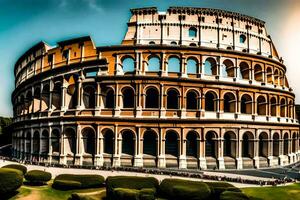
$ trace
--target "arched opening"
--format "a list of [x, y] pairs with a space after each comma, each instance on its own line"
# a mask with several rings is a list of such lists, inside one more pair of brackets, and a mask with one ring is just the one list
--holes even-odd
[[45, 110], [49, 109], [49, 105], [50, 93], [50, 88], [48, 84], [43, 86], [42, 95], [42, 103], [41, 107], [42, 111], [46, 111]]
[[211, 58], [207, 58], [205, 62], [204, 70], [204, 74], [207, 75], [217, 75], [217, 64], [215, 60], [216, 59]]
[[285, 84], [283, 84], [285, 77], [283, 71], [280, 71], [279, 82], [281, 87], [282, 86]]
[[181, 60], [177, 57], [172, 56], [172, 58], [171, 56], [168, 60], [168, 72], [172, 72], [179, 73], [181, 72], [180, 61]]
[[198, 109], [198, 94], [194, 91], [189, 91], [186, 96], [186, 108], [189, 110], [194, 110]]
[[134, 108], [135, 106], [135, 97], [134, 90], [131, 88], [127, 87], [122, 90], [123, 100], [123, 108]]
[[187, 73], [190, 74], [197, 74], [198, 70], [198, 64], [197, 60], [193, 58], [189, 58], [187, 61]]
[[236, 107], [236, 100], [234, 94], [233, 94], [229, 92], [225, 94], [224, 97], [224, 112], [235, 113]]
[[252, 114], [252, 99], [250, 95], [246, 94], [244, 94], [241, 99], [241, 113], [244, 114]]
[[160, 71], [160, 58], [156, 56], [152, 56], [148, 61], [148, 71], [151, 72], [156, 72]]
[[122, 64], [123, 72], [126, 73], [134, 72], [135, 70], [135, 62], [133, 58], [131, 57], [124, 57], [126, 58], [122, 59]]
[[169, 44], [173, 45], [177, 45], [177, 42], [173, 41]]
[[70, 128], [66, 128], [64, 132], [64, 150], [66, 154], [67, 160], [67, 164], [71, 165], [74, 164], [75, 160], [76, 150], [76, 134], [74, 130], [75, 129]]
[[274, 133], [273, 136], [273, 156], [274, 156], [278, 157], [279, 155], [279, 134], [278, 133]]
[[178, 149], [179, 139], [177, 133], [174, 131], [169, 131], [166, 133], [165, 144], [165, 154], [166, 154], [176, 157], [179, 155]]
[[296, 134], [294, 131], [292, 138], [292, 153], [296, 153], [296, 149], [297, 139]]
[[270, 66], [269, 69], [268, 67], [266, 71], [267, 75], [266, 73], [267, 79], [267, 83], [273, 84], [273, 79], [272, 74], [273, 76], [272, 72], [272, 68]]
[[242, 157], [251, 158], [253, 158], [254, 154], [254, 143], [253, 141], [254, 137], [252, 133], [250, 132], [246, 132], [243, 134], [242, 147]]
[[262, 67], [258, 64], [257, 63], [254, 67], [254, 77], [256, 81], [258, 81], [262, 82], [263, 80], [263, 72]]
[[197, 29], [194, 27], [190, 27], [189, 30], [189, 37], [193, 37], [193, 38], [197, 37]]
[[179, 92], [175, 89], [169, 89], [167, 92], [167, 109], [179, 109]]
[[[32, 92], [30, 91], [28, 91], [26, 95], [26, 96], [25, 100], [26, 99], [25, 101], [23, 95], [22, 98], [23, 96], [23, 101], [27, 103], [25, 103], [25, 109], [26, 108], [28, 112], [26, 113], [31, 113], [32, 111], [32, 107], [33, 99]], [[24, 103], [22, 104], [20, 105], [24, 105]]]
[[239, 40], [241, 44], [244, 44], [246, 41], [246, 36], [243, 34], [241, 34], [239, 38], [241, 40]]
[[103, 149], [105, 154], [109, 154], [111, 155], [113, 154], [114, 146], [114, 134], [112, 130], [110, 129], [106, 129], [108, 130], [103, 131], [103, 143], [104, 147]]
[[47, 130], [45, 130], [42, 132], [41, 145], [41, 154], [45, 157], [46, 155], [46, 158], [49, 152], [49, 134]]
[[148, 130], [144, 133], [143, 142], [143, 153], [144, 155], [157, 156], [157, 135], [154, 131], [150, 130]]
[[284, 155], [288, 155], [289, 151], [288, 153], [288, 148], [289, 138], [288, 133], [285, 133], [284, 136], [284, 146], [283, 144], [284, 148], [283, 147], [284, 151]]
[[82, 131], [83, 150], [84, 153], [87, 154], [94, 155], [96, 152], [95, 145], [96, 147], [96, 139], [94, 130], [91, 128], [84, 128]]
[[257, 114], [260, 115], [266, 115], [267, 111], [267, 104], [266, 100], [264, 96], [259, 96], [257, 99]]
[[68, 101], [69, 99], [68, 108], [71, 109], [75, 109], [78, 103], [77, 101], [78, 97], [77, 99], [78, 93], [78, 83], [76, 87], [76, 85], [75, 80], [73, 76], [71, 76], [68, 81], [69, 82], [69, 86], [67, 88], [67, 96], [65, 97]]
[[34, 132], [33, 139], [33, 159], [31, 160], [36, 161], [40, 160], [39, 159], [40, 147], [40, 137], [39, 132], [35, 131], [37, 132]]
[[239, 73], [240, 71], [239, 77], [240, 79], [244, 79], [249, 80], [249, 70], [250, 72], [249, 67], [249, 65], [245, 62], [241, 62], [239, 66]]
[[279, 85], [280, 80], [279, 82], [280, 76], [279, 78], [279, 73], [278, 69], [275, 69], [274, 74], [274, 80], [276, 85]]
[[234, 74], [235, 68], [233, 62], [230, 60], [226, 59], [223, 63], [222, 67], [222, 71], [221, 72], [223, 77], [235, 77], [235, 72]]
[[41, 91], [39, 87], [37, 87], [34, 89], [33, 102], [33, 109], [34, 113], [39, 112], [40, 110], [41, 93]]
[[217, 158], [217, 134], [215, 132], [211, 131], [210, 131], [206, 133], [205, 140], [205, 157], [210, 157]]
[[236, 156], [236, 137], [234, 133], [230, 131], [224, 134], [224, 156], [235, 158]]
[[282, 117], [286, 117], [286, 101], [283, 97], [280, 102], [280, 116]]
[[205, 110], [208, 111], [216, 112], [217, 110], [217, 96], [214, 92], [210, 91], [208, 91], [207, 93], [206, 91], [205, 98]]
[[148, 108], [159, 108], [159, 93], [157, 89], [152, 87], [146, 90], [146, 98], [145, 107]]
[[112, 89], [108, 89], [105, 96], [105, 108], [107, 108], [111, 109], [115, 107], [115, 98], [114, 91]]
[[85, 108], [86, 108], [90, 109], [95, 108], [95, 99], [96, 101], [95, 92], [95, 88], [92, 86], [86, 86], [85, 88], [84, 86], [83, 96], [83, 100]]
[[122, 132], [122, 154], [124, 154], [134, 156], [135, 150], [135, 136], [133, 132], [129, 130], [126, 130]]
[[54, 129], [51, 134], [51, 142], [52, 152], [52, 156], [58, 156], [60, 153], [60, 134], [58, 130], [56, 129]]
[[199, 138], [197, 133], [193, 131], [192, 131], [188, 132], [188, 133], [186, 137], [186, 154], [188, 157], [192, 157], [196, 158], [200, 157], [198, 155], [198, 151], [199, 147], [198, 142]]
[[25, 144], [26, 152], [26, 159], [29, 160], [30, 159], [31, 149], [31, 134], [32, 133], [28, 132], [26, 134]]
[[275, 107], [277, 107], [276, 103], [277, 105], [276, 100], [276, 98], [274, 97], [272, 97], [270, 101], [271, 107], [271, 116], [276, 116], [276, 112], [277, 108]]
[[267, 133], [264, 132], [260, 134], [259, 137], [259, 156], [262, 157], [268, 157], [268, 137]]
[[289, 118], [293, 118], [294, 108], [294, 103], [291, 99], [289, 102], [289, 106], [288, 110], [289, 110], [288, 114]]
[[55, 83], [53, 88], [52, 95], [52, 104], [54, 108], [54, 110], [60, 110], [61, 106], [61, 93], [62, 95], [61, 88], [62, 86], [60, 82], [56, 82], [58, 83]]

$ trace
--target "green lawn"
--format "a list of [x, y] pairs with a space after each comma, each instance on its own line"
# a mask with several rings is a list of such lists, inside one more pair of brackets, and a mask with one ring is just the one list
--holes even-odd
[[247, 188], [243, 188], [242, 191], [248, 195], [252, 200], [300, 200], [300, 183], [296, 183], [291, 185], [286, 186], [268, 187], [261, 187]]
[[18, 190], [16, 195], [8, 199], [11, 200], [41, 200], [66, 200], [70, 197], [72, 193], [78, 193], [83, 195], [87, 195], [90, 197], [89, 200], [98, 199], [96, 200], [101, 200], [105, 195], [105, 188], [82, 189], [78, 190], [74, 190], [64, 191], [56, 190], [51, 187], [51, 184], [43, 186], [28, 186], [24, 185], [20, 188]]

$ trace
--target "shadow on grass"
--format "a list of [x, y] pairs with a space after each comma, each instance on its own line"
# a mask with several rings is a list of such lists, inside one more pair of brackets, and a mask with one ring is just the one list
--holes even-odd
[[14, 192], [3, 194], [1, 194], [1, 200], [7, 200], [19, 194], [19, 191], [14, 191]]

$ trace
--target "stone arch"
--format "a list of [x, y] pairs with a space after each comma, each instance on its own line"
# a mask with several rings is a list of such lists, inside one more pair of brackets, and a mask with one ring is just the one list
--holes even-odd
[[276, 68], [274, 72], [274, 80], [276, 85], [279, 85], [280, 81], [279, 70]]
[[122, 57], [121, 60], [122, 64], [121, 65], [124, 73], [131, 73], [135, 71], [135, 62], [134, 58], [128, 55], [126, 55]]
[[173, 130], [169, 130], [166, 132], [165, 139], [165, 154], [170, 155], [176, 157], [178, 157], [179, 153], [179, 138], [180, 138], [177, 132]]
[[245, 62], [241, 62], [239, 65], [240, 77], [242, 79], [243, 79], [249, 80], [250, 78], [250, 74], [249, 76], [250, 69], [249, 65]]
[[33, 145], [33, 149], [32, 153], [33, 151], [32, 159], [33, 161], [37, 161], [39, 160], [40, 148], [40, 133], [37, 131], [35, 131], [33, 135], [32, 141]]
[[267, 102], [265, 97], [261, 95], [257, 97], [257, 114], [260, 115], [266, 115], [267, 113]]
[[25, 144], [26, 152], [26, 156], [28, 160], [30, 158], [31, 150], [31, 141], [32, 143], [31, 138], [31, 133], [29, 130], [28, 132], [26, 132]]
[[115, 139], [115, 135], [113, 131], [114, 130], [112, 130], [108, 128], [104, 128], [106, 129], [102, 130], [103, 140], [103, 151], [106, 155], [107, 154], [113, 155], [115, 146], [114, 143]]
[[192, 157], [197, 158], [199, 157], [199, 150], [198, 152], [199, 146], [199, 134], [195, 131], [189, 131], [186, 136], [186, 154], [188, 157]]
[[152, 72], [159, 72], [161, 69], [161, 61], [159, 57], [160, 56], [154, 55], [150, 55], [148, 58], [148, 60], [147, 71]]
[[259, 134], [259, 156], [262, 157], [268, 157], [268, 134], [265, 132], [263, 132]]
[[122, 92], [123, 108], [134, 108], [135, 106], [135, 92], [133, 88], [129, 87], [125, 87], [121, 90]]
[[143, 154], [146, 155], [155, 156], [156, 158], [158, 151], [157, 153], [158, 138], [157, 133], [155, 131], [151, 130], [146, 130], [143, 135]]
[[62, 91], [61, 93], [62, 89], [62, 85], [61, 82], [57, 82], [53, 84], [55, 85], [54, 86], [52, 92], [52, 105], [54, 108], [54, 110], [60, 110], [61, 106], [61, 99]]
[[283, 144], [284, 142], [283, 147], [283, 153], [284, 155], [288, 155], [289, 151], [288, 152], [289, 142], [289, 134], [287, 133], [285, 133], [283, 137]]
[[105, 108], [109, 108], [111, 109], [115, 107], [115, 93], [113, 89], [109, 87], [106, 91], [105, 95], [105, 99], [104, 104], [105, 104]]
[[52, 155], [59, 155], [60, 153], [60, 139], [61, 135], [59, 129], [54, 129], [53, 131], [52, 129], [51, 136], [51, 141]]
[[128, 129], [124, 129], [126, 130], [122, 130], [121, 134], [122, 138], [122, 154], [133, 156], [135, 155], [135, 143], [136, 139], [135, 134], [134, 132]]
[[272, 67], [268, 67], [266, 70], [266, 73], [267, 83], [272, 84], [273, 84], [273, 78]]
[[96, 153], [96, 134], [94, 129], [90, 127], [86, 127], [82, 129], [81, 134], [83, 145], [83, 149], [82, 149], [84, 154], [88, 154], [94, 156]]
[[178, 90], [174, 88], [170, 88], [169, 90], [168, 88], [167, 95], [167, 109], [178, 109], [180, 108], [179, 104], [180, 105], [179, 101], [180, 99], [180, 95]]
[[217, 63], [215, 59], [211, 57], [210, 57], [206, 59], [204, 65], [204, 74], [207, 75], [217, 75]]
[[235, 69], [234, 64], [231, 60], [227, 59], [223, 61], [222, 72], [221, 72], [223, 77], [235, 77], [235, 71], [234, 73]]
[[263, 80], [263, 70], [261, 65], [257, 64], [255, 64], [254, 69], [254, 79], [257, 81], [262, 82]]
[[236, 134], [232, 131], [227, 131], [224, 135], [224, 148], [223, 153], [224, 151], [224, 156], [235, 158], [236, 156]]
[[71, 164], [71, 165], [75, 163], [75, 157], [77, 149], [76, 144], [77, 139], [76, 135], [76, 131], [72, 128], [70, 127], [68, 127], [64, 129], [64, 150], [66, 154], [67, 164]]
[[186, 64], [187, 74], [197, 74], [198, 72], [198, 60], [193, 57], [189, 57], [187, 60]]
[[288, 110], [288, 116], [289, 118], [293, 118], [294, 114], [293, 115], [294, 111], [294, 104], [293, 100], [291, 100], [289, 101]]
[[213, 91], [207, 91], [205, 94], [205, 111], [209, 111], [216, 112], [217, 110], [217, 94]]
[[95, 108], [96, 104], [96, 98], [95, 91], [96, 93], [95, 86], [91, 85], [88, 85], [83, 88], [83, 101], [85, 108], [90, 109], [91, 109]]
[[180, 73], [181, 71], [181, 62], [179, 57], [172, 55], [168, 57], [168, 72]]
[[274, 97], [272, 97], [270, 101], [271, 107], [271, 116], [276, 116], [277, 114], [277, 105], [276, 98]]
[[227, 112], [234, 113], [236, 109], [236, 99], [234, 94], [230, 92], [226, 92], [224, 95], [224, 112]]
[[41, 107], [42, 111], [44, 111], [48, 109], [49, 109], [50, 97], [50, 88], [49, 84], [44, 84], [46, 85], [43, 85], [42, 93], [41, 97], [42, 103]]
[[217, 138], [217, 133], [213, 131], [208, 131], [205, 135], [205, 157], [210, 157], [217, 158], [218, 156]]
[[41, 95], [41, 89], [40, 87], [36, 87], [34, 88], [33, 101], [33, 112], [35, 113], [40, 111], [40, 107]]
[[199, 108], [199, 102], [198, 104], [199, 95], [197, 91], [195, 90], [189, 90], [186, 94], [186, 109], [191, 110], [195, 110]]
[[41, 138], [41, 154], [46, 155], [48, 155], [49, 151], [49, 134], [48, 130], [43, 130]]
[[295, 153], [296, 152], [297, 140], [297, 136], [295, 132], [293, 132], [292, 137], [292, 152]]
[[280, 141], [279, 142], [280, 138], [279, 135], [276, 131], [273, 135], [273, 156], [279, 157], [278, 156], [280, 155], [279, 149]]
[[149, 87], [148, 89], [147, 87], [145, 94], [146, 94], [145, 97], [145, 108], [159, 108], [159, 92], [156, 87]]
[[242, 157], [244, 157], [253, 158], [254, 156], [254, 136], [252, 132], [248, 131], [244, 133], [242, 137]]
[[188, 33], [189, 37], [195, 38], [196, 36], [197, 38], [197, 28], [195, 27], [190, 27]]
[[248, 94], [243, 94], [241, 98], [241, 113], [246, 114], [252, 114], [252, 97]]
[[286, 117], [286, 101], [283, 97], [280, 101], [280, 116], [282, 117]]

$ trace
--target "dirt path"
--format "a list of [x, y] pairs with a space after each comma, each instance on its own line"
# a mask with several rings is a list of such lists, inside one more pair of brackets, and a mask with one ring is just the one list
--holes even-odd
[[31, 193], [23, 197], [17, 197], [16, 200], [38, 200], [42, 199], [40, 197], [40, 195], [38, 190], [31, 190]]

